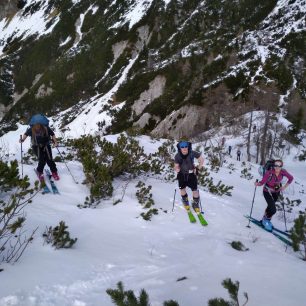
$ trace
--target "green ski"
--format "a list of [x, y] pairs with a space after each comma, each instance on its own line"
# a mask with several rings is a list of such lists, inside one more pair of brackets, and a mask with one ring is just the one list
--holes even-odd
[[205, 219], [201, 213], [197, 214], [199, 220], [201, 224], [201, 225], [206, 226], [208, 225], [208, 223]]
[[191, 223], [195, 223], [196, 221], [196, 219], [190, 210], [187, 211], [189, 219]]

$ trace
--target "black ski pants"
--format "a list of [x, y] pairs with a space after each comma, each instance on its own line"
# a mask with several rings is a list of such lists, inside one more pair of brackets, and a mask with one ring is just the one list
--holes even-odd
[[197, 178], [195, 174], [193, 173], [185, 173], [179, 172], [177, 176], [178, 181], [179, 185], [179, 189], [184, 189], [187, 187], [189, 187], [192, 191], [196, 191], [197, 189]]
[[265, 199], [267, 203], [267, 207], [265, 211], [266, 217], [269, 219], [273, 218], [272, 217], [276, 212], [276, 202], [279, 196], [280, 192], [273, 192], [263, 191], [263, 194]]
[[49, 145], [41, 146], [37, 145], [39, 146], [34, 146], [32, 147], [35, 154], [38, 158], [38, 164], [37, 171], [41, 173], [43, 173], [44, 168], [47, 163], [49, 167], [51, 171], [52, 172], [57, 172], [57, 170], [55, 162], [53, 161], [52, 154], [51, 146]]

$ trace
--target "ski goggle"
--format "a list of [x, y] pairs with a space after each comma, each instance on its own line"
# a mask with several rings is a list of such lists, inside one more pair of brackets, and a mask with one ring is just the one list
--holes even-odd
[[188, 148], [188, 143], [184, 141], [182, 142], [180, 142], [179, 145], [180, 148]]
[[276, 167], [281, 168], [283, 165], [282, 161], [278, 160], [276, 162], [275, 160], [274, 167]]

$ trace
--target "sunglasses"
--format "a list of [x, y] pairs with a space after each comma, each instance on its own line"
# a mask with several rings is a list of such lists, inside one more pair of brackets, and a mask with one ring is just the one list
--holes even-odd
[[274, 167], [281, 168], [283, 166], [279, 165], [275, 165]]
[[181, 143], [180, 143], [179, 147], [182, 148], [188, 148], [188, 143], [184, 142], [183, 142]]

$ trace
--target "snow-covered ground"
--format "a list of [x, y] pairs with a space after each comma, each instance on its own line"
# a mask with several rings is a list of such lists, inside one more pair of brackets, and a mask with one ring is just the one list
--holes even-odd
[[[248, 293], [250, 306], [260, 305], [297, 306], [305, 305], [306, 266], [296, 253], [272, 235], [251, 224], [251, 228], [247, 228], [248, 220], [243, 216], [250, 212], [254, 188], [254, 180], [258, 178], [257, 165], [253, 164], [251, 172], [255, 177], [251, 180], [240, 178], [241, 164], [233, 158], [227, 157], [223, 168], [217, 173], [212, 173], [216, 183], [221, 179], [224, 184], [235, 186], [231, 197], [226, 196], [220, 197], [201, 189], [200, 193], [205, 217], [210, 225], [202, 227], [199, 222], [191, 224], [177, 194], [173, 213], [172, 206], [174, 193], [177, 183], [166, 182], [156, 179], [141, 178], [147, 185], [151, 185], [155, 206], [160, 212], [149, 221], [144, 221], [139, 215], [143, 210], [135, 195], [138, 179], [130, 183], [126, 190], [123, 202], [114, 206], [113, 203], [122, 196], [124, 182], [117, 179], [114, 183], [115, 191], [112, 199], [106, 200], [95, 209], [79, 209], [77, 205], [82, 204], [89, 192], [84, 184], [75, 184], [63, 163], [57, 163], [61, 179], [57, 184], [61, 195], [38, 195], [26, 209], [27, 217], [26, 227], [29, 231], [39, 226], [34, 240], [17, 263], [13, 265], [3, 264], [4, 271], [0, 273], [0, 306], [22, 305], [29, 306], [84, 306], [113, 305], [110, 298], [105, 291], [109, 288], [116, 288], [116, 284], [121, 280], [127, 290], [132, 289], [137, 295], [142, 287], [148, 292], [152, 306], [161, 306], [165, 300], [175, 299], [182, 306], [205, 306], [210, 298], [221, 297], [229, 299], [227, 291], [221, 285], [222, 280], [229, 277], [240, 282], [240, 299], [244, 302], [243, 291]], [[50, 245], [43, 245], [42, 234], [48, 226], [57, 226], [60, 220], [65, 220], [72, 238], [78, 237], [78, 241], [72, 249], [54, 250]], [[285, 168], [294, 175], [295, 180], [285, 194], [291, 199], [301, 199], [305, 207], [305, 195], [300, 193], [306, 180], [305, 163], [295, 161], [292, 156], [287, 156]], [[15, 158], [19, 159], [20, 145], [17, 140], [26, 127], [20, 126], [19, 130], [7, 134], [0, 139], [1, 146], [15, 153]], [[259, 187], [256, 194], [253, 212], [254, 217], [261, 218], [266, 205]], [[74, 162], [67, 163], [78, 182], [82, 182], [84, 178], [81, 164]], [[139, 139], [146, 151], [154, 152], [160, 143], [144, 136]], [[228, 244], [235, 240], [241, 241], [250, 251], [244, 252], [236, 251]], [[279, 228], [284, 229], [282, 214], [278, 213], [273, 219], [273, 223]], [[33, 166], [24, 165], [24, 171], [34, 183], [35, 177]], [[231, 162], [237, 170], [232, 171], [227, 167]], [[108, 136], [108, 141], [115, 141], [116, 136]], [[176, 281], [182, 277], [188, 277], [182, 281]], [[24, 144], [26, 150], [29, 142]], [[246, 160], [243, 154], [242, 161]]]

